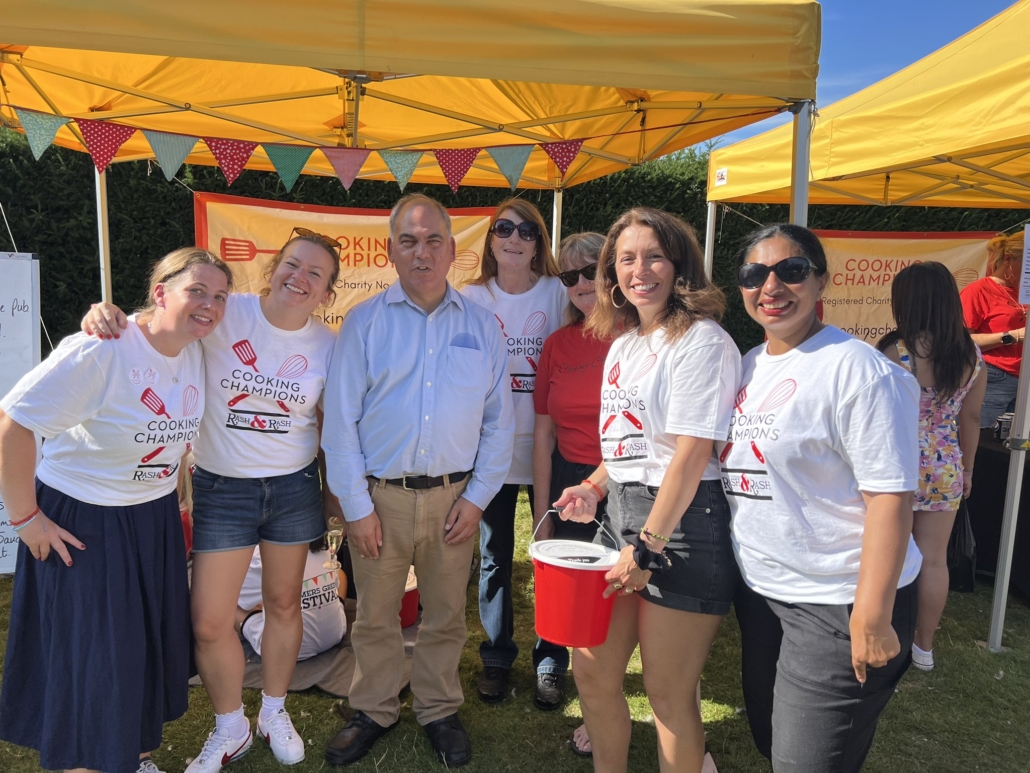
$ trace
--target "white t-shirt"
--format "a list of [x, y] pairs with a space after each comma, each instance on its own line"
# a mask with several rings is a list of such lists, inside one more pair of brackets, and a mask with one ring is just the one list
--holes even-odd
[[513, 459], [505, 484], [532, 484], [532, 453], [535, 416], [533, 397], [537, 369], [544, 342], [548, 336], [564, 324], [564, 313], [569, 301], [565, 288], [556, 277], [540, 277], [532, 289], [523, 294], [511, 295], [501, 290], [492, 278], [484, 285], [469, 285], [461, 289], [462, 294], [492, 312], [500, 324], [508, 355], [508, 371], [511, 385], [516, 426]]
[[[677, 435], [718, 440], [726, 438], [741, 370], [739, 351], [729, 335], [713, 320], [699, 320], [673, 344], [667, 344], [663, 328], [641, 337], [634, 331], [617, 338], [607, 356], [601, 394], [601, 412], [599, 417], [602, 457], [609, 476], [616, 483], [636, 482], [659, 487], [675, 452]], [[719, 480], [718, 464], [713, 451], [702, 477], [706, 480]]]
[[[918, 437], [919, 388], [914, 378], [865, 343], [829, 325], [807, 341], [784, 355], [770, 356], [761, 345], [745, 355], [743, 379], [727, 443], [719, 443], [723, 483], [733, 514], [733, 540], [738, 561], [747, 584], [763, 595], [786, 602], [829, 604], [853, 603], [857, 584], [866, 512], [862, 494], [914, 491], [917, 485], [919, 456]], [[915, 581], [921, 564], [921, 557], [911, 537], [898, 588]]]
[[316, 410], [320, 405], [336, 334], [321, 321], [311, 316], [303, 328], [292, 332], [271, 326], [262, 312], [258, 295], [230, 294], [222, 323], [203, 340], [208, 396], [200, 437], [195, 450], [196, 463], [209, 472], [230, 477], [257, 478], [290, 474], [305, 467], [315, 458], [319, 442]]
[[127, 506], [153, 501], [175, 490], [180, 461], [198, 434], [204, 402], [204, 375], [201, 348], [196, 342], [187, 346], [175, 357], [163, 357], [147, 340], [132, 316], [120, 341], [103, 341], [80, 333], [65, 338], [47, 359], [22, 378], [1, 402], [0, 406], [17, 423], [47, 438], [36, 474], [43, 483], [81, 501], [104, 506]]
[[[322, 565], [332, 557], [328, 549], [314, 553], [308, 551], [301, 591], [301, 610], [303, 633], [298, 660], [305, 660], [329, 649], [341, 641], [347, 629], [344, 605], [338, 596], [339, 582], [335, 571], [326, 569]], [[262, 603], [261, 576], [262, 566], [259, 548], [255, 548], [251, 562], [240, 593], [238, 605], [241, 609], [250, 610]], [[242, 628], [242, 632], [257, 654], [260, 655], [264, 625], [264, 613], [258, 613], [247, 619]]]

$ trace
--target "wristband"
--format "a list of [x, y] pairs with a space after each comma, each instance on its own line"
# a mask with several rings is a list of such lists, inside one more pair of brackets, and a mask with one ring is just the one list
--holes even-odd
[[596, 493], [598, 497], [598, 501], [604, 499], [604, 495], [599, 487], [592, 481], [588, 479], [584, 479], [581, 483], [586, 486], [592, 488]]
[[18, 521], [11, 521], [10, 524], [12, 528], [18, 528], [26, 525], [29, 523], [41, 512], [38, 506], [35, 510], [26, 517]]
[[26, 527], [36, 520], [37, 516], [38, 515], [34, 514], [27, 519], [20, 522], [16, 526], [12, 526], [12, 531], [19, 532]]
[[667, 543], [671, 541], [669, 537], [666, 537], [655, 533], [646, 528], [641, 530], [641, 534], [651, 539], [661, 541]]
[[660, 574], [673, 566], [669, 557], [663, 552], [654, 552], [641, 542], [638, 534], [627, 534], [623, 531], [623, 537], [633, 548], [633, 558], [638, 568], [642, 570]]

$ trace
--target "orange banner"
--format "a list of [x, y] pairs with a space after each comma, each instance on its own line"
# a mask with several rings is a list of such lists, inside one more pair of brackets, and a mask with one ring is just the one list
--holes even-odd
[[[389, 286], [396, 280], [397, 274], [387, 255], [387, 242], [389, 235], [389, 210], [340, 208], [288, 203], [219, 194], [197, 193], [194, 198], [195, 224], [197, 245], [214, 252], [232, 267], [238, 291], [258, 293], [264, 285], [262, 270], [288, 239], [295, 226], [304, 227], [334, 238], [341, 243], [341, 268], [334, 304], [317, 312], [329, 326], [338, 329], [347, 310]], [[478, 274], [492, 208], [487, 208], [449, 209], [458, 254], [449, 275], [451, 283], [459, 287]]]
[[891, 306], [891, 285], [897, 273], [912, 263], [934, 261], [943, 263], [953, 274], [960, 290], [985, 274], [987, 257], [986, 242], [996, 234], [991, 232], [914, 233], [886, 232], [817, 231], [827, 254], [829, 280], [823, 299], [823, 319], [854, 336], [873, 344], [884, 334], [894, 328]]

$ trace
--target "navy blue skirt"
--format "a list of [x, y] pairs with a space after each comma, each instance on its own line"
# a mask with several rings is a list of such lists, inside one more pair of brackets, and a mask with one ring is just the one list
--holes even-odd
[[185, 548], [177, 497], [174, 492], [155, 501], [128, 507], [106, 507], [80, 502], [37, 481], [37, 503], [50, 519], [84, 542], [84, 552], [69, 546], [74, 566], [67, 567], [54, 550], [45, 562], [36, 561], [23, 543], [19, 547], [0, 700], [0, 739], [38, 750], [41, 768], [60, 769], [83, 767], [109, 773], [135, 773], [140, 754], [160, 747], [163, 724], [182, 716], [187, 709], [190, 662], [190, 617]]

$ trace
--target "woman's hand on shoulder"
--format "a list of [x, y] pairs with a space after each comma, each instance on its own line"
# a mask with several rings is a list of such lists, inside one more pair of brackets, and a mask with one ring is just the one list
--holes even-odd
[[121, 331], [128, 327], [128, 317], [120, 308], [108, 302], [103, 302], [91, 305], [90, 309], [81, 321], [81, 330], [88, 335], [95, 335], [101, 339], [119, 338]]
[[51, 550], [55, 550], [67, 566], [72, 566], [73, 562], [65, 543], [72, 545], [79, 550], [85, 550], [85, 545], [69, 532], [53, 523], [40, 511], [33, 521], [27, 525], [18, 532], [18, 537], [29, 549], [34, 558], [41, 561], [46, 561], [50, 554]]

